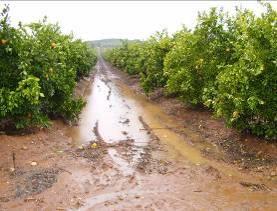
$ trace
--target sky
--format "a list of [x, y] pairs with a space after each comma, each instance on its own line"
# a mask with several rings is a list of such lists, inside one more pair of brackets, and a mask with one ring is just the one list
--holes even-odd
[[[195, 27], [198, 11], [203, 11], [213, 7], [223, 7], [225, 11], [234, 12], [236, 6], [253, 10], [257, 14], [261, 13], [264, 9], [255, 1], [165, 1], [54, 1], [0, 1], [0, 5], [6, 3], [10, 5], [11, 24], [15, 25], [20, 21], [24, 23], [29, 23], [35, 21], [42, 20], [44, 16], [47, 16], [49, 22], [54, 23], [58, 22], [64, 32], [67, 33], [73, 32], [76, 38], [80, 38], [84, 40], [95, 40], [109, 38], [134, 39], [145, 39], [155, 32], [166, 28], [170, 34], [180, 29], [183, 24], [189, 28]], [[276, 10], [277, 2], [270, 2]]]

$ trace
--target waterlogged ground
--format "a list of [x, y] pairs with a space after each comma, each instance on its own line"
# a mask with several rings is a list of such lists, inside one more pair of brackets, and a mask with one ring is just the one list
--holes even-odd
[[[137, 91], [134, 86], [130, 86], [132, 79], [113, 69], [100, 57], [95, 73], [80, 82], [76, 94], [86, 96], [87, 104], [83, 111], [78, 125], [69, 126], [59, 121], [54, 121], [51, 128], [38, 131], [33, 134], [17, 136], [0, 135], [0, 210], [153, 210], [276, 210], [277, 205], [276, 180], [276, 158], [266, 156], [253, 160], [253, 155], [247, 151], [240, 164], [249, 165], [247, 169], [229, 162], [238, 152], [226, 154], [227, 147], [220, 148], [215, 142], [206, 140], [214, 138], [214, 132], [205, 138], [201, 132], [185, 125], [180, 119], [182, 114], [169, 115], [166, 111], [172, 109], [172, 104], [165, 107], [164, 102], [157, 103], [149, 100]], [[268, 143], [262, 146], [264, 150], [260, 154], [276, 151], [275, 144]], [[192, 118], [188, 125], [194, 125], [194, 113], [190, 113]]]

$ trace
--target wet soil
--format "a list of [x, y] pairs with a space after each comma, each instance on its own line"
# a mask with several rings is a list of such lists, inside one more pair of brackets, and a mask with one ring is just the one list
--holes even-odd
[[[0, 135], [0, 210], [166, 210], [275, 210], [277, 205], [276, 182], [276, 147], [274, 143], [257, 142], [256, 138], [238, 135], [235, 131], [225, 128], [221, 120], [213, 119], [208, 111], [193, 110], [185, 107], [178, 101], [164, 96], [162, 92], [156, 98], [151, 100], [142, 94], [136, 78], [128, 76], [112, 68], [100, 57], [94, 74], [80, 82], [75, 94], [85, 96], [88, 103], [82, 113], [78, 124], [69, 126], [60, 121], [53, 121], [52, 127], [40, 130], [28, 135]], [[235, 140], [242, 140], [242, 136], [244, 141], [237, 141], [245, 144], [236, 149]], [[244, 165], [248, 168], [241, 168], [241, 164], [232, 161], [244, 159]], [[255, 162], [256, 156], [262, 161]], [[253, 139], [254, 147], [250, 144]], [[246, 152], [241, 154], [241, 149]]]

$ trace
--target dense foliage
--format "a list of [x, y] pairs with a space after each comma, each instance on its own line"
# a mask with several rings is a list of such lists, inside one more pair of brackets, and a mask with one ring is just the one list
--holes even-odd
[[130, 74], [141, 74], [141, 82], [142, 86], [146, 92], [152, 91], [155, 88], [159, 87], [163, 87], [166, 83], [166, 77], [163, 73], [163, 63], [165, 56], [171, 48], [172, 43], [166, 31], [162, 31], [161, 33], [157, 33], [144, 42], [138, 42], [130, 43], [126, 41], [122, 43], [122, 47], [116, 48], [109, 52], [105, 55], [110, 62]]
[[11, 26], [9, 22], [8, 7], [5, 7], [0, 15], [0, 119], [1, 124], [7, 123], [18, 128], [23, 128], [27, 126], [45, 126], [49, 123], [48, 119], [49, 115], [54, 116], [60, 116], [71, 120], [77, 118], [84, 104], [82, 99], [73, 99], [73, 91], [76, 85], [76, 81], [82, 77], [89, 74], [92, 67], [96, 62], [96, 57], [92, 49], [80, 40], [75, 40], [72, 35], [66, 35], [62, 33], [59, 26], [47, 23], [45, 19], [41, 22], [24, 25], [20, 24], [17, 28]]
[[170, 37], [164, 32], [156, 35], [143, 42], [133, 44], [125, 43], [120, 47], [107, 52], [105, 56], [111, 63], [129, 73], [141, 75], [141, 83], [145, 91], [148, 92], [158, 87], [164, 87], [166, 92], [180, 97], [183, 101], [192, 105], [204, 105], [214, 110], [215, 114], [220, 117], [224, 117], [229, 126], [233, 126], [241, 130], [249, 130], [255, 134], [269, 138], [276, 139], [277, 135], [277, 59], [277, 48], [276, 44], [277, 34], [277, 14], [268, 3], [265, 7], [266, 11], [258, 17], [248, 10], [237, 10], [235, 15], [231, 16], [220, 10], [213, 8], [208, 12], [199, 14], [195, 30], [182, 29]]

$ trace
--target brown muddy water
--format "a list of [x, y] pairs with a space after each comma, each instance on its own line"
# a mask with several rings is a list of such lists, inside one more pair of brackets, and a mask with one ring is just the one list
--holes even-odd
[[[182, 127], [175, 120], [164, 113], [159, 106], [150, 102], [143, 96], [133, 91], [126, 85], [120, 81], [117, 75], [110, 70], [101, 58], [96, 67], [96, 74], [94, 80], [86, 94], [87, 104], [81, 115], [79, 125], [69, 129], [68, 134], [72, 138], [74, 143], [78, 146], [85, 145], [92, 141], [97, 139], [93, 130], [97, 122], [99, 132], [102, 138], [108, 143], [121, 142], [128, 140], [134, 140], [134, 148], [147, 145], [151, 138], [144, 126], [142, 121], [145, 121], [150, 128], [153, 128], [154, 133], [160, 140], [168, 145], [170, 151], [170, 155], [176, 157], [176, 159], [186, 159], [198, 165], [207, 161], [201, 155], [199, 150], [184, 142], [184, 138], [167, 128]], [[117, 165], [125, 170], [128, 175], [132, 171], [127, 162], [122, 159], [116, 149], [109, 149], [109, 154]], [[137, 153], [133, 157], [133, 163], [132, 165], [136, 163], [140, 156], [141, 151], [137, 149]], [[197, 140], [197, 136], [190, 132], [190, 138]]]

